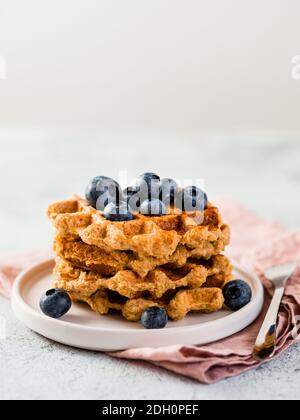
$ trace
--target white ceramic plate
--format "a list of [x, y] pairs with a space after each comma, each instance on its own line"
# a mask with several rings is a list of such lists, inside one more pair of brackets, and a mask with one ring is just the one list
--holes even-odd
[[237, 333], [252, 323], [260, 313], [263, 305], [263, 288], [261, 282], [255, 275], [235, 264], [234, 269], [234, 277], [246, 280], [253, 290], [253, 298], [250, 304], [239, 311], [234, 313], [224, 310], [211, 314], [190, 314], [183, 320], [178, 322], [170, 321], [165, 329], [159, 330], [145, 330], [140, 323], [130, 323], [117, 314], [102, 316], [97, 315], [84, 304], [73, 304], [72, 308], [69, 313], [59, 320], [46, 317], [39, 308], [39, 299], [44, 292], [52, 287], [53, 276], [52, 271], [54, 264], [53, 260], [48, 260], [43, 263], [33, 267], [20, 275], [14, 284], [12, 296], [12, 307], [17, 318], [32, 330], [48, 338], [67, 345], [91, 350], [108, 351], [115, 351], [129, 348], [165, 346], [178, 344], [191, 345], [202, 345], [216, 341]]

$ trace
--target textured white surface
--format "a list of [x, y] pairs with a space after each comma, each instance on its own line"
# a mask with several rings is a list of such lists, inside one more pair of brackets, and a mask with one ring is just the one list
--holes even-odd
[[[44, 209], [51, 200], [62, 198], [74, 192], [80, 193], [91, 176], [98, 174], [117, 176], [119, 169], [129, 169], [132, 177], [146, 170], [154, 170], [165, 176], [205, 178], [207, 188], [211, 196], [230, 196], [255, 210], [262, 216], [277, 220], [292, 229], [300, 229], [299, 197], [300, 193], [300, 135], [233, 135], [227, 138], [193, 134], [149, 133], [116, 133], [81, 130], [56, 131], [52, 130], [4, 130], [0, 131], [0, 173], [1, 177], [0, 222], [1, 239], [0, 253], [9, 253], [50, 246], [52, 230], [44, 215]], [[214, 399], [246, 399], [275, 398], [296, 399], [300, 398], [300, 346], [294, 347], [278, 359], [256, 370], [212, 386], [205, 386], [143, 363], [119, 361], [102, 354], [68, 348], [45, 339], [28, 330], [16, 320], [12, 314], [9, 302], [0, 297], [0, 315], [6, 319], [7, 339], [0, 339], [0, 399], [26, 398], [35, 399], [77, 399], [84, 398], [107, 399], [119, 398]]]

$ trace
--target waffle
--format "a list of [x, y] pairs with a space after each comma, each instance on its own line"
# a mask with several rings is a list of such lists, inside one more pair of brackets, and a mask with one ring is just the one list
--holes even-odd
[[53, 220], [56, 231], [54, 246], [57, 257], [54, 271], [56, 287], [66, 289], [73, 301], [86, 302], [97, 314], [106, 315], [112, 310], [120, 311], [128, 321], [138, 321], [145, 309], [155, 306], [164, 307], [172, 320], [181, 320], [191, 311], [209, 313], [221, 309], [224, 303], [222, 288], [231, 278], [232, 267], [228, 259], [221, 254], [230, 240], [229, 228], [222, 220], [217, 208], [209, 204], [205, 211], [179, 214], [176, 209], [170, 209], [168, 216], [150, 217], [137, 214], [132, 221], [122, 222], [112, 222], [105, 219], [102, 213], [92, 207], [82, 198], [75, 196], [70, 199], [52, 204], [48, 209], [48, 217]]
[[[139, 321], [144, 310], [150, 307], [157, 306], [165, 308], [170, 318], [174, 320], [183, 319], [191, 310], [206, 313], [217, 311], [223, 307], [224, 300], [221, 288], [200, 287], [207, 281], [208, 275], [214, 273], [221, 274], [217, 267], [217, 262], [215, 267], [209, 269], [199, 265], [199, 270], [191, 266], [186, 267], [184, 272], [166, 270], [160, 269], [153, 272], [148, 280], [137, 277], [133, 272], [120, 272], [113, 278], [103, 278], [99, 275], [81, 271], [63, 260], [57, 259], [55, 271], [55, 287], [64, 288], [74, 301], [86, 302], [97, 314], [105, 315], [111, 310], [121, 311], [122, 315], [129, 321]], [[223, 283], [230, 278], [230, 274], [223, 272]]]
[[118, 302], [118, 298], [111, 297], [107, 291], [100, 291], [85, 301], [95, 312], [101, 315], [108, 314], [111, 309], [120, 311], [125, 319], [135, 322], [139, 321], [144, 310], [150, 307], [158, 306], [164, 308], [168, 314], [169, 317], [175, 321], [178, 321], [184, 318], [189, 312], [194, 311], [205, 313], [210, 313], [222, 309], [224, 302], [223, 295], [221, 289], [215, 288], [201, 288], [197, 289], [184, 290], [177, 292], [175, 296], [169, 301], [152, 301], [149, 299], [141, 298]]
[[185, 288], [196, 289], [204, 285], [208, 288], [212, 286], [222, 288], [227, 281], [231, 279], [231, 266], [229, 260], [224, 256], [215, 256], [210, 262], [192, 261], [182, 268], [178, 269], [173, 269], [162, 267], [156, 269], [143, 278], [131, 271], [126, 270], [120, 271], [113, 277], [106, 277], [91, 271], [84, 271], [57, 257], [54, 273], [55, 275], [55, 287], [63, 288], [78, 300], [85, 300], [93, 295], [98, 291], [109, 290], [129, 299], [136, 299], [146, 296], [152, 299], [161, 299], [172, 291], [185, 287]]
[[136, 215], [134, 221], [122, 222], [111, 222], [106, 220], [101, 213], [93, 208], [84, 200], [75, 196], [70, 199], [52, 204], [48, 209], [48, 215], [53, 221], [57, 232], [55, 240], [55, 252], [62, 258], [81, 268], [92, 270], [100, 274], [113, 275], [122, 270], [132, 270], [143, 278], [157, 267], [168, 264], [175, 268], [184, 266], [190, 258], [203, 258], [208, 259], [221, 253], [229, 243], [230, 239], [229, 227], [223, 223], [217, 208], [210, 205], [203, 213], [181, 214], [171, 214], [161, 217], [148, 217], [141, 215]]

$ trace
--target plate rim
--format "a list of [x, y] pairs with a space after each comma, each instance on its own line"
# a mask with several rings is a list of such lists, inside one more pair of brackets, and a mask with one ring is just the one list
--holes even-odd
[[38, 272], [47, 271], [48, 267], [54, 266], [54, 258], [49, 258], [22, 271], [17, 277], [13, 285], [12, 292], [12, 309], [19, 320], [21, 318], [15, 313], [18, 312], [17, 307], [24, 311], [28, 314], [50, 325], [55, 325], [59, 322], [60, 326], [80, 332], [84, 331], [97, 332], [109, 332], [121, 334], [127, 334], [130, 332], [139, 335], [147, 335], [150, 331], [152, 335], [162, 335], [166, 336], [177, 332], [193, 330], [197, 329], [198, 332], [201, 328], [208, 328], [213, 324], [215, 328], [218, 322], [223, 324], [224, 328], [239, 321], [239, 318], [243, 318], [243, 314], [250, 313], [252, 308], [258, 313], [252, 322], [258, 317], [262, 309], [264, 300], [264, 290], [263, 285], [257, 274], [244, 267], [238, 263], [232, 261], [233, 268], [239, 272], [243, 273], [247, 277], [251, 277], [255, 285], [257, 298], [240, 310], [218, 319], [209, 321], [199, 324], [176, 326], [169, 328], [156, 330], [138, 329], [132, 329], [128, 326], [120, 327], [111, 329], [111, 328], [103, 326], [98, 327], [78, 324], [65, 321], [62, 319], [54, 319], [47, 317], [30, 306], [24, 299], [21, 292], [21, 288], [23, 283], [30, 274], [35, 275], [34, 271]]

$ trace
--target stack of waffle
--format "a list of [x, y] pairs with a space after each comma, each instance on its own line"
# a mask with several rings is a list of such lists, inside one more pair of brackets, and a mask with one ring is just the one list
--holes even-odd
[[203, 222], [199, 225], [195, 214], [174, 214], [158, 217], [135, 216], [134, 220], [125, 222], [112, 222], [105, 219], [101, 213], [89, 205], [85, 200], [76, 196], [67, 200], [50, 205], [48, 209], [48, 217], [53, 220], [56, 231], [54, 246], [56, 255], [55, 276], [55, 287], [65, 289], [74, 301], [86, 302], [95, 312], [101, 315], [107, 314], [112, 310], [120, 311], [128, 321], [138, 321], [145, 309], [155, 306], [164, 307], [172, 320], [182, 320], [191, 310], [207, 313], [220, 310], [224, 303], [222, 288], [231, 278], [231, 263], [222, 253], [229, 243], [230, 235], [228, 226], [223, 223], [217, 208], [210, 205], [205, 209]]

